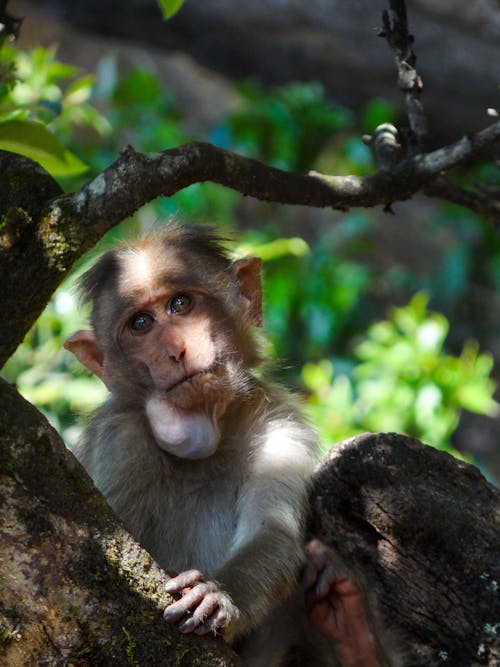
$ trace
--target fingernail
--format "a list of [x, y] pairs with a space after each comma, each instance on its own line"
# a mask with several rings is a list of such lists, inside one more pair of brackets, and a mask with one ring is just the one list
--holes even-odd
[[187, 633], [192, 631], [196, 625], [194, 619], [190, 618], [180, 623], [178, 627], [181, 632]]
[[170, 621], [174, 619], [176, 615], [175, 611], [169, 611], [167, 608], [164, 612], [163, 617], [165, 621]]
[[323, 596], [327, 591], [328, 590], [326, 585], [320, 582], [320, 583], [317, 584], [315, 588], [315, 592], [317, 596]]
[[177, 586], [173, 581], [172, 579], [165, 584], [165, 590], [168, 592], [174, 592], [176, 589], [177, 591]]

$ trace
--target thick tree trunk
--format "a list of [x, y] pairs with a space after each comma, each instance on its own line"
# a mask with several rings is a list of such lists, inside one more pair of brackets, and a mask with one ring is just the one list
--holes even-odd
[[87, 475], [43, 417], [10, 386], [0, 382], [0, 541], [0, 666], [25, 667], [33, 665], [116, 666], [191, 666], [203, 664], [225, 667], [241, 664], [234, 653], [220, 640], [184, 636], [162, 621], [162, 609], [167, 598], [163, 590], [167, 577], [147, 554], [122, 528], [93, 486]]
[[365, 575], [378, 600], [381, 614], [387, 626], [398, 630], [408, 646], [408, 667], [469, 667], [473, 665], [500, 666], [500, 493], [486, 481], [474, 467], [407, 437], [394, 434], [363, 434], [330, 451], [317, 472], [312, 492], [313, 514], [310, 531], [338, 551], [346, 562]]
[[[0, 386], [1, 433], [0, 442], [0, 536], [0, 664], [10, 667], [41, 664], [58, 665], [238, 665], [238, 659], [222, 641], [185, 637], [162, 621], [165, 575], [119, 525], [85, 473], [41, 415], [4, 382]], [[409, 665], [416, 667], [487, 665], [491, 667], [500, 665], [499, 625], [500, 539], [499, 525], [500, 495], [473, 467], [401, 435], [363, 435], [331, 450], [316, 473], [312, 493], [311, 532], [339, 551], [374, 591], [385, 623], [399, 631], [408, 647]]]

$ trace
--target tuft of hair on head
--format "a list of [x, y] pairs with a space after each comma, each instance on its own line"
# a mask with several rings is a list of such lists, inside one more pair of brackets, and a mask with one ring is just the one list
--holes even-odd
[[118, 278], [121, 254], [150, 246], [161, 245], [180, 250], [188, 256], [198, 257], [203, 262], [219, 271], [225, 271], [231, 264], [227, 248], [228, 238], [221, 235], [215, 226], [198, 224], [181, 224], [173, 220], [168, 220], [160, 227], [141, 236], [134, 240], [123, 241], [114, 249], [108, 251], [99, 258], [92, 267], [85, 272], [77, 281], [77, 287], [83, 302], [93, 302], [104, 289], [114, 286]]
[[77, 281], [77, 288], [81, 296], [82, 302], [94, 302], [99, 292], [103, 290], [103, 286], [107, 286], [116, 282], [119, 270], [119, 264], [116, 252], [115, 250], [110, 250], [101, 256], [92, 267], [85, 272]]
[[[198, 257], [202, 262], [219, 270], [226, 270], [230, 264], [229, 254], [227, 248], [228, 238], [221, 235], [215, 226], [198, 224], [180, 224], [176, 221], [168, 220], [152, 234], [157, 237], [159, 242], [169, 247], [185, 251], [188, 256]], [[146, 242], [150, 241], [152, 235], [146, 236]]]

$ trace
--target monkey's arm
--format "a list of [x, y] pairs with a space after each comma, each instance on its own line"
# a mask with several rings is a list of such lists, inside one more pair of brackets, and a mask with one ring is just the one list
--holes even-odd
[[307, 502], [307, 490], [314, 463], [313, 453], [316, 447], [316, 435], [298, 421], [283, 418], [269, 421], [260, 440], [260, 445], [253, 455], [251, 472], [241, 492], [238, 503], [238, 524], [229, 558], [215, 574], [215, 578], [230, 594], [241, 613], [240, 619], [229, 627], [229, 634], [236, 635], [257, 626], [274, 607], [291, 595], [296, 586], [298, 573], [304, 559], [303, 542], [304, 525]]
[[[183, 573], [170, 583], [169, 592], [180, 592], [189, 587], [182, 599], [167, 608], [167, 621], [178, 621], [189, 608], [195, 621], [184, 619], [180, 628], [187, 631], [223, 630], [224, 637], [229, 640], [258, 626], [273, 608], [292, 593], [296, 584], [298, 571], [303, 561], [303, 528], [306, 503], [307, 487], [313, 464], [312, 450], [316, 444], [314, 435], [299, 423], [286, 420], [276, 420], [267, 424], [265, 431], [259, 438], [259, 445], [251, 453], [252, 463], [246, 481], [240, 491], [237, 502], [238, 522], [228, 558], [215, 573], [213, 577], [219, 588], [220, 600], [218, 607], [213, 607], [213, 582], [205, 582], [206, 591], [199, 583], [200, 572]], [[228, 624], [215, 627], [209, 620], [197, 629], [201, 616], [207, 617], [211, 612], [214, 620], [224, 620]], [[203, 605], [203, 616], [198, 613], [199, 605]], [[201, 597], [210, 595], [209, 604]], [[231, 603], [237, 609], [237, 613], [232, 613]]]
[[179, 622], [179, 629], [186, 633], [205, 634], [212, 631], [222, 633], [225, 639], [229, 641], [259, 625], [270, 611], [293, 592], [296, 583], [298, 571], [303, 561], [303, 552], [300, 528], [301, 522], [297, 521], [297, 530], [286, 529], [279, 521], [268, 519], [251, 538], [233, 551], [231, 556], [215, 574], [213, 581], [207, 581], [199, 570], [190, 570], [181, 573], [167, 583], [166, 590], [171, 594], [182, 594], [182, 598], [165, 608], [164, 618], [169, 622]]

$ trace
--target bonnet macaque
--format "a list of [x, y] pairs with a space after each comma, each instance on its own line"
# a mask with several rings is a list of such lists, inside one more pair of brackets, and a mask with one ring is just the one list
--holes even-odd
[[[256, 257], [231, 262], [212, 228], [168, 224], [154, 234], [104, 254], [80, 281], [83, 297], [92, 303], [91, 330], [76, 332], [64, 345], [109, 388], [110, 398], [93, 416], [75, 452], [118, 516], [165, 570], [177, 573], [168, 583], [167, 590], [179, 598], [165, 609], [165, 620], [178, 625], [180, 632], [202, 634], [215, 631], [236, 645], [250, 665], [266, 667], [281, 665], [299, 633], [290, 624], [292, 611], [281, 612], [279, 605], [293, 595], [304, 557], [303, 536], [307, 488], [315, 459], [316, 438], [288, 393], [255, 377], [251, 371], [261, 361], [255, 328], [262, 325], [260, 263]], [[337, 664], [332, 658], [324, 659], [304, 659], [303, 665]]]

